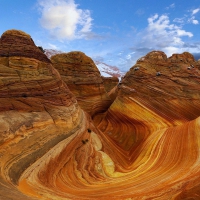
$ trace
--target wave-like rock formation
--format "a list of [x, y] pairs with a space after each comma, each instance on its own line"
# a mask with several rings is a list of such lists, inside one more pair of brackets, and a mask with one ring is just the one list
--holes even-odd
[[[21, 31], [11, 30], [4, 33], [0, 39], [0, 200], [64, 200], [68, 199], [79, 200], [126, 200], [147, 200], [191, 199], [198, 200], [200, 196], [200, 129], [199, 80], [200, 76], [199, 65], [189, 53], [177, 54], [169, 58], [162, 52], [155, 51], [148, 54], [137, 62], [115, 88], [117, 97], [106, 113], [94, 114], [93, 119], [79, 107], [75, 97], [61, 78], [69, 75], [74, 81], [74, 74], [67, 67], [68, 73], [60, 75], [51, 62], [34, 43], [29, 35]], [[71, 68], [80, 68], [80, 62], [75, 59], [84, 54], [78, 53], [72, 53], [68, 59], [71, 63]], [[67, 66], [66, 61], [57, 60], [56, 68], [62, 70]], [[93, 78], [97, 71], [90, 72], [86, 67], [85, 76], [89, 75]], [[77, 72], [76, 79], [81, 87]], [[83, 71], [80, 79], [84, 78]], [[106, 109], [107, 103], [104, 108], [100, 112]], [[96, 75], [97, 81], [101, 82]], [[87, 90], [83, 90], [84, 95]]]
[[73, 137], [83, 131], [86, 124], [86, 117], [83, 112], [79, 107], [75, 98], [61, 78], [59, 74], [53, 67], [49, 59], [37, 48], [29, 35], [21, 31], [11, 30], [4, 33], [0, 39], [0, 161], [0, 167], [1, 171], [0, 178], [0, 200], [19, 199], [29, 199], [16, 190], [17, 186], [26, 194], [30, 190], [27, 181], [22, 176], [25, 171], [31, 169], [34, 164], [45, 158], [45, 162], [52, 156], [48, 152], [61, 142], [69, 137]]
[[117, 98], [108, 111], [104, 119], [99, 126], [101, 131], [109, 133], [111, 136], [119, 145], [127, 150], [135, 149], [134, 148], [143, 143], [147, 136], [153, 132], [163, 128], [180, 125], [198, 117], [200, 113], [199, 99], [200, 79], [199, 63], [195, 61], [192, 55], [188, 53], [178, 54], [168, 58], [163, 52], [153, 51], [137, 61], [138, 62], [130, 70], [119, 84], [118, 89], [118, 94]]
[[200, 179], [199, 164], [199, 126], [200, 106], [199, 102], [200, 98], [199, 94], [200, 86], [200, 63], [194, 60], [193, 56], [189, 53], [175, 54], [168, 58], [163, 52], [157, 51], [153, 51], [148, 54], [137, 61], [136, 65], [133, 66], [118, 85], [118, 94], [116, 99], [109, 109], [106, 115], [95, 118], [97, 126], [101, 131], [101, 135], [108, 144], [109, 148], [105, 147], [105, 151], [110, 155], [114, 162], [117, 171], [123, 171], [132, 174], [128, 179], [129, 180], [123, 191], [127, 194], [125, 191], [130, 189], [129, 198], [132, 189], [132, 195], [133, 199], [175, 199], [186, 199], [187, 196], [198, 200], [200, 188], [199, 183]]
[[98, 69], [90, 57], [86, 56], [83, 52], [74, 51], [74, 52], [58, 54], [51, 57], [52, 62], [54, 67], [58, 70], [62, 78], [76, 97], [81, 108], [88, 112], [92, 116], [97, 113], [105, 112], [112, 102], [111, 101], [106, 92], [104, 87], [102, 78]]

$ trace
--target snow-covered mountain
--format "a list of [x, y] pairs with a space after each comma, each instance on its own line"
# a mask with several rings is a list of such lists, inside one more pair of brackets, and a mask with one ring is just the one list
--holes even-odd
[[123, 75], [124, 77], [124, 73], [119, 70], [116, 66], [112, 66], [107, 64], [103, 62], [98, 61], [94, 61], [94, 62], [98, 68], [102, 76], [107, 77], [118, 77], [120, 79]]
[[64, 52], [52, 49], [44, 49], [45, 52], [44, 52], [49, 59], [51, 58], [51, 56], [62, 53], [64, 53]]
[[[120, 71], [116, 66], [112, 66], [107, 64], [103, 62], [98, 61], [94, 61], [95, 64], [99, 70], [102, 76], [107, 77], [118, 77], [120, 80], [122, 76], [124, 76], [125, 73]], [[54, 55], [62, 53], [64, 53], [64, 52], [56, 50], [50, 49], [44, 49], [47, 56], [49, 58]]]

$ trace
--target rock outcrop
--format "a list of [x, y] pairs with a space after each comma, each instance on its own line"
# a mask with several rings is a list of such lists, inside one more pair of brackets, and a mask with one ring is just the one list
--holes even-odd
[[[101, 129], [104, 132], [111, 132], [119, 125], [120, 130], [116, 131], [118, 135], [113, 134], [112, 136], [123, 148], [130, 149], [137, 146], [141, 142], [151, 133], [159, 129], [182, 124], [198, 117], [200, 113], [199, 101], [200, 97], [199, 93], [200, 85], [199, 87], [200, 79], [200, 67], [199, 63], [195, 61], [192, 55], [188, 53], [176, 54], [169, 58], [162, 52], [154, 51], [139, 59], [137, 62], [124, 77], [118, 86], [118, 94], [117, 98], [108, 111], [106, 119], [102, 122]], [[123, 131], [123, 129], [130, 129], [125, 127], [128, 126], [133, 127], [128, 131]], [[118, 122], [124, 119], [124, 123], [120, 123]], [[117, 118], [122, 115], [125, 117]], [[119, 142], [121, 139], [123, 142]]]
[[[124, 76], [125, 72], [121, 72], [116, 66], [112, 66], [107, 64], [106, 63], [95, 60], [92, 62], [94, 62], [101, 74], [101, 76], [106, 77], [116, 77], [120, 79], [121, 79], [122, 76]], [[44, 49], [45, 56], [46, 55], [49, 59], [53, 56], [59, 54], [65, 53], [67, 52], [58, 51], [60, 50], [50, 49]]]
[[[60, 75], [53, 67], [49, 59], [38, 49], [29, 35], [21, 31], [11, 30], [4, 33], [0, 39], [0, 156], [1, 160], [0, 165], [0, 200], [17, 199], [29, 199], [16, 189], [17, 186], [25, 195], [29, 194], [37, 197], [38, 195], [31, 190], [27, 181], [23, 174], [27, 170], [34, 170], [33, 166], [36, 162], [38, 167], [43, 159], [46, 158], [46, 161], [51, 158], [52, 154], [46, 152], [55, 151], [55, 148], [60, 142], [80, 133], [86, 130], [86, 117], [82, 110], [78, 107], [77, 101], [66, 85], [61, 79]], [[59, 151], [62, 150], [60, 146]]]
[[116, 85], [117, 87], [118, 82], [119, 84], [119, 79], [116, 77], [102, 77], [104, 86], [107, 93], [109, 93]]
[[92, 116], [97, 113], [105, 112], [110, 105], [112, 103], [105, 90], [102, 79], [100, 73], [98, 69], [92, 60], [92, 59], [85, 55], [83, 52], [74, 52], [59, 54], [52, 56], [51, 59], [53, 65], [60, 73], [62, 78], [76, 97], [81, 108], [88, 112]]
[[[162, 52], [154, 51], [139, 59], [117, 86], [108, 93], [115, 93], [117, 97], [106, 113], [97, 113], [103, 111], [109, 102], [98, 70], [92, 66], [91, 60], [82, 53], [78, 52], [55, 56], [52, 61], [58, 72], [53, 66], [50, 60], [35, 45], [30, 36], [22, 31], [11, 30], [4, 33], [0, 39], [0, 200], [35, 200], [39, 199], [48, 200], [80, 199], [85, 200], [126, 200], [138, 200], [199, 199], [200, 193], [200, 106], [199, 101], [200, 63], [195, 61], [190, 53], [176, 54], [169, 58]], [[89, 113], [85, 113], [79, 106], [75, 97], [77, 95], [79, 104]], [[69, 90], [66, 83], [68, 83], [75, 96]], [[89, 112], [94, 117], [92, 122]], [[91, 100], [90, 104], [84, 101]], [[89, 108], [95, 110], [90, 112]]]
[[122, 187], [125, 195], [129, 191], [133, 190], [132, 199], [170, 199], [172, 198], [183, 199], [187, 197], [195, 198], [194, 190], [197, 196], [199, 195], [200, 170], [198, 169], [200, 165], [200, 153], [198, 149], [199, 141], [199, 126], [200, 106], [199, 102], [200, 98], [199, 94], [200, 86], [200, 66], [190, 53], [176, 54], [169, 58], [162, 52], [154, 51], [139, 59], [137, 62], [124, 77], [118, 87], [118, 96], [102, 120], [96, 117], [96, 124], [103, 134], [102, 135], [110, 147], [104, 150], [111, 156], [113, 152], [121, 152], [111, 157], [116, 165], [116, 169], [128, 171], [132, 176]]

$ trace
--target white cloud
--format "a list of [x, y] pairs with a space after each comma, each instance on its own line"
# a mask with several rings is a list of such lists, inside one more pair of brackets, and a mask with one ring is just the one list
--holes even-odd
[[86, 10], [78, 9], [78, 5], [76, 4], [75, 4], [74, 0], [38, 0], [38, 1], [42, 15], [40, 21], [41, 24], [43, 28], [49, 30], [52, 35], [59, 39], [71, 39], [82, 38], [87, 36], [88, 35], [86, 34], [91, 32], [92, 23], [92, 19], [90, 15], [90, 11]]
[[200, 8], [198, 8], [193, 10], [192, 11], [192, 15], [193, 15], [197, 14], [200, 10]]
[[190, 11], [191, 12], [191, 16], [188, 20], [188, 22], [194, 24], [195, 25], [199, 24], [199, 22], [196, 18], [195, 20], [195, 16], [200, 10], [200, 8], [197, 8]]
[[135, 52], [130, 52], [124, 57], [128, 60], [131, 60], [133, 56], [134, 53], [135, 55]]
[[196, 8], [198, 9], [189, 10], [190, 14], [191, 15], [186, 15], [185, 13], [184, 17], [180, 18], [175, 18], [173, 21], [173, 22], [178, 23], [182, 25], [186, 24], [187, 23], [191, 23], [195, 25], [199, 24], [199, 22], [195, 17], [195, 16], [200, 10], [200, 8]]
[[131, 59], [131, 55], [129, 53], [126, 57], [127, 60], [130, 60]]
[[181, 17], [183, 18], [175, 18], [173, 21], [173, 22], [181, 24], [184, 24], [185, 22], [185, 17]]
[[199, 24], [198, 20], [195, 19], [195, 16], [192, 16], [192, 17], [188, 19], [188, 22], [196, 25]]
[[166, 7], [167, 10], [171, 8], [175, 8], [175, 3], [171, 4], [170, 6]]
[[194, 35], [190, 32], [185, 32], [187, 31], [180, 29], [178, 26], [175, 31], [177, 34], [177, 36], [181, 37], [184, 36], [192, 37]]
[[192, 23], [196, 25], [197, 24], [199, 24], [198, 20], [194, 19], [193, 21], [192, 19]]
[[142, 41], [140, 45], [147, 48], [152, 48], [158, 50], [162, 50], [166, 52], [168, 56], [173, 52], [173, 53], [178, 52], [178, 51], [184, 44], [182, 37], [192, 37], [193, 35], [192, 33], [185, 30], [180, 26], [178, 26], [170, 22], [169, 18], [167, 15], [163, 15], [159, 16], [160, 15], [156, 14], [155, 15], [149, 18], [148, 19], [148, 25], [142, 36]]
[[166, 15], [161, 15], [159, 18], [158, 14], [155, 14], [155, 15], [149, 18], [148, 19], [148, 24], [149, 22], [147, 29], [147, 37], [150, 37], [156, 41], [157, 39], [161, 37], [162, 39], [165, 38], [170, 38], [186, 36], [191, 37], [194, 35], [190, 32], [187, 32], [180, 27], [174, 24], [170, 24], [169, 17]]
[[180, 48], [172, 46], [168, 46], [170, 47], [165, 47], [163, 50], [166, 54], [168, 57], [172, 55], [174, 53], [180, 53]]
[[49, 43], [48, 44], [48, 48], [57, 50], [58, 48], [56, 45]]

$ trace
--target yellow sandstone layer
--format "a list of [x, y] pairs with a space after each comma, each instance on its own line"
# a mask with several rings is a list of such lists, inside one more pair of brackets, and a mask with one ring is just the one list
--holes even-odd
[[[68, 199], [77, 200], [143, 200], [200, 199], [200, 139], [199, 72], [199, 65], [189, 53], [177, 54], [169, 58], [162, 52], [151, 52], [139, 60], [130, 70], [119, 84], [110, 92], [118, 96], [106, 112], [102, 113], [107, 107], [107, 96], [100, 101], [99, 96], [104, 97], [104, 90], [102, 85], [99, 93], [95, 93], [96, 97], [86, 96], [86, 90], [74, 92], [80, 104], [85, 110], [93, 108], [88, 104], [81, 102], [82, 97], [94, 100], [94, 108], [95, 112], [88, 110], [94, 120], [80, 108], [75, 98], [63, 80], [67, 75], [60, 75], [40, 49], [36, 47], [30, 36], [20, 31], [13, 30], [5, 32], [0, 39], [0, 200], [12, 200], [64, 200]], [[75, 69], [81, 66], [75, 58], [86, 55], [74, 52], [70, 56], [70, 61]], [[102, 84], [101, 80], [96, 76], [97, 72], [91, 65], [87, 72], [82, 71], [86, 76], [90, 74]], [[67, 66], [66, 61], [59, 65], [56, 60], [57, 66], [63, 69]], [[80, 87], [84, 88], [86, 84], [78, 81]], [[91, 91], [96, 87], [90, 85]], [[97, 109], [97, 103], [101, 109]], [[73, 77], [73, 73], [69, 75]]]

